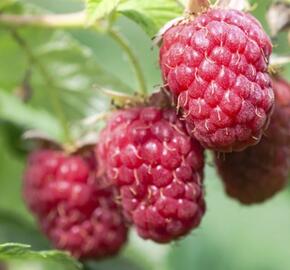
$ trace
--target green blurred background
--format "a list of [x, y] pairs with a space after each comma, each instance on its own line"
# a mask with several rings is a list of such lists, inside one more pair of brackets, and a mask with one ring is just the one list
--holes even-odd
[[[118, 258], [102, 262], [89, 262], [85, 264], [86, 269], [127, 270], [133, 269], [156, 270], [233, 270], [290, 270], [290, 193], [287, 189], [268, 202], [258, 206], [244, 207], [224, 195], [222, 186], [213, 168], [209, 164], [206, 169], [206, 195], [208, 210], [200, 228], [184, 239], [169, 245], [159, 245], [139, 239], [132, 231], [128, 245]], [[20, 139], [22, 132], [29, 128], [40, 128], [55, 137], [59, 136], [59, 125], [48, 100], [51, 89], [42, 78], [38, 71], [33, 69], [31, 77], [27, 76], [31, 71], [31, 67], [24, 52], [13, 39], [10, 28], [0, 26], [0, 239], [0, 243], [11, 242], [31, 244], [33, 249], [42, 251], [51, 247], [38, 231], [32, 217], [26, 210], [21, 197], [21, 176], [24, 165], [27, 146]], [[117, 91], [132, 92], [137, 86], [134, 76], [126, 57], [119, 47], [108, 35], [88, 29], [62, 31], [30, 28], [17, 31], [60, 87], [56, 93], [62, 101], [67, 116], [72, 123], [76, 122], [80, 119], [105, 110], [108, 106], [108, 100], [92, 86], [99, 85], [112, 88]], [[152, 90], [161, 83], [156, 50], [147, 36], [139, 27], [124, 17], [120, 17], [115, 25], [125, 36], [141, 62], [146, 78], [148, 89]], [[26, 0], [18, 1], [10, 7], [10, 0], [0, 0], [0, 8], [7, 8], [8, 12], [19, 13], [29, 13], [48, 12], [61, 13], [78, 11], [84, 9], [84, 4], [77, 0]], [[66, 265], [52, 262], [19, 260], [9, 262], [9, 269], [20, 270], [73, 269]], [[251, 2], [259, 4], [253, 12], [262, 22], [266, 29], [265, 12], [271, 1], [260, 0]], [[274, 41], [276, 53], [289, 53], [286, 35], [282, 34]], [[32, 96], [27, 104], [22, 103], [19, 97]], [[284, 71], [290, 80], [289, 68]]]

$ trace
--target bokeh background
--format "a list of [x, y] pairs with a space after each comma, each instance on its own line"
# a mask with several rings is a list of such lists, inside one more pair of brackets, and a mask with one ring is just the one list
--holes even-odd
[[[206, 173], [206, 197], [208, 209], [200, 228], [185, 238], [169, 245], [159, 245], [139, 239], [133, 231], [127, 246], [117, 259], [98, 262], [87, 262], [85, 266], [88, 270], [100, 269], [113, 270], [193, 270], [224, 270], [228, 269], [243, 270], [290, 270], [290, 190], [286, 189], [271, 200], [261, 205], [248, 207], [243, 206], [227, 197], [209, 158]], [[17, 242], [31, 245], [34, 250], [45, 250], [51, 247], [38, 230], [33, 218], [26, 210], [21, 195], [21, 179], [28, 147], [21, 139], [21, 134], [28, 128], [40, 128], [53, 136], [58, 137], [59, 127], [52, 109], [47, 101], [51, 87], [43, 79], [37, 68], [32, 69], [26, 54], [13, 37], [11, 29], [0, 25], [0, 243]], [[56, 93], [60, 97], [66, 113], [72, 124], [80, 119], [105, 110], [108, 106], [108, 99], [101, 95], [93, 85], [101, 85], [112, 88], [116, 91], [132, 92], [137, 86], [134, 76], [126, 57], [116, 43], [104, 32], [97, 32], [89, 29], [69, 30], [52, 30], [32, 28], [18, 29], [18, 34], [32, 51], [40, 63], [50, 74], [60, 87]], [[157, 52], [148, 36], [134, 23], [121, 16], [117, 21], [116, 26], [128, 40], [139, 59], [146, 77], [148, 89], [152, 90], [161, 83], [160, 73], [158, 69]], [[10, 0], [0, 0], [0, 10], [6, 8], [5, 12], [34, 14], [40, 12], [64, 13], [78, 11], [84, 8], [83, 2], [78, 0], [29, 0], [15, 1], [10, 7]], [[74, 268], [65, 264], [45, 261], [33, 261], [25, 259], [8, 262], [9, 269], [18, 270], [69, 270]], [[267, 0], [251, 1], [257, 5], [252, 13], [261, 20], [266, 29], [265, 13], [271, 1]], [[275, 52], [284, 54], [290, 52], [286, 34], [281, 34], [274, 40]], [[290, 80], [290, 69], [286, 67], [283, 74]]]

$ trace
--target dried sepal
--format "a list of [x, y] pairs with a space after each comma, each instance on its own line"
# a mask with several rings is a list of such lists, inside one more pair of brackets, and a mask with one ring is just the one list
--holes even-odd
[[149, 98], [148, 101], [148, 105], [151, 106], [162, 108], [169, 108], [173, 106], [173, 102], [170, 94], [169, 93], [165, 88], [162, 87], [160, 88], [154, 92], [152, 94]]
[[81, 124], [85, 126], [90, 126], [94, 125], [99, 122], [102, 121], [104, 121], [109, 118], [111, 113], [109, 112], [103, 112], [101, 113], [95, 114], [88, 117], [87, 117], [81, 121]]
[[63, 151], [67, 153], [68, 154], [74, 154], [81, 153], [89, 149], [91, 149], [97, 144], [98, 140], [98, 135], [95, 131], [88, 132], [81, 137], [80, 139], [76, 140], [75, 140], [73, 144], [62, 144], [56, 141], [41, 131], [37, 130], [28, 130], [23, 134], [22, 138], [30, 143], [32, 149], [50, 149]]
[[153, 38], [152, 40], [154, 45], [159, 46], [161, 46], [162, 42], [163, 36], [169, 29], [177, 25], [182, 22], [185, 18], [184, 19], [183, 15], [172, 20], [165, 24]]
[[97, 87], [95, 88], [103, 93], [101, 94], [103, 94], [111, 99], [111, 104], [114, 108], [121, 109], [136, 106], [144, 103], [145, 97], [140, 96], [139, 94], [131, 95], [114, 91], [110, 89], [108, 89], [101, 87]]
[[93, 131], [86, 133], [81, 139], [76, 140], [74, 149], [72, 153], [73, 154], [80, 154], [84, 152], [89, 151], [95, 147], [98, 141], [98, 133]]
[[268, 70], [271, 75], [275, 75], [281, 72], [281, 71], [284, 67], [284, 66], [289, 64], [290, 62], [290, 55], [282, 55], [272, 54], [270, 58]]
[[269, 65], [270, 64], [272, 66], [281, 66], [286, 65], [290, 63], [290, 55], [282, 55], [272, 54], [270, 57]]
[[169, 29], [182, 23], [186, 22], [189, 16], [187, 15], [192, 15], [200, 13], [206, 11], [210, 6], [210, 2], [207, 0], [188, 0], [187, 7], [186, 6], [185, 12], [187, 16], [181, 16], [174, 19], [166, 23], [153, 38], [152, 41], [153, 41], [153, 45], [160, 46], [161, 46], [162, 42], [163, 36]]
[[221, 8], [224, 9], [234, 9], [242, 11], [246, 11], [250, 10], [250, 6], [251, 7], [248, 1], [249, 0], [219, 0], [215, 3], [215, 7]]
[[269, 25], [270, 29], [272, 35], [275, 36], [281, 31], [283, 31], [287, 29], [290, 29], [290, 3], [282, 2], [278, 2], [271, 5], [266, 15], [266, 18]]
[[22, 136], [23, 139], [29, 141], [33, 143], [33, 147], [42, 148], [46, 148], [59, 150], [63, 149], [62, 145], [46, 134], [41, 131], [37, 130], [27, 130]]

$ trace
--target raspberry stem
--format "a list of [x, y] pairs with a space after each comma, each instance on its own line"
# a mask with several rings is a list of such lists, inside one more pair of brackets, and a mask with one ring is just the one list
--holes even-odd
[[208, 9], [210, 5], [210, 2], [207, 0], [188, 0], [186, 8], [186, 12], [190, 14], [197, 14], [204, 11]]
[[146, 81], [144, 77], [140, 63], [137, 58], [130, 46], [126, 40], [120, 33], [113, 29], [110, 29], [108, 33], [111, 37], [123, 50], [126, 53], [129, 60], [130, 61], [135, 73], [139, 86], [139, 92], [144, 96], [146, 96], [147, 92]]
[[71, 143], [72, 141], [70, 134], [68, 123], [64, 112], [62, 109], [62, 105], [60, 100], [56, 91], [58, 87], [55, 84], [53, 80], [50, 75], [40, 61], [34, 55], [29, 46], [26, 42], [16, 30], [11, 28], [10, 32], [13, 38], [26, 54], [29, 61], [31, 65], [38, 69], [39, 72], [47, 84], [50, 88], [51, 91], [47, 91], [49, 96], [52, 107], [54, 111], [57, 116], [61, 126], [62, 126], [63, 131], [64, 139], [66, 142]]

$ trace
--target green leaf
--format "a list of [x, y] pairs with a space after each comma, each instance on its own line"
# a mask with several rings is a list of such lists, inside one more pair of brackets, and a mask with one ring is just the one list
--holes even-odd
[[107, 260], [100, 261], [94, 262], [96, 261], [89, 261], [85, 263], [85, 269], [88, 270], [106, 270], [110, 269], [119, 270], [144, 270], [145, 268], [140, 265], [140, 266], [135, 264], [135, 263], [128, 259], [120, 257], [114, 257], [116, 258], [111, 258]]
[[14, 243], [8, 243], [0, 245], [0, 260], [8, 261], [13, 260], [40, 260], [51, 261], [65, 265], [70, 266], [72, 270], [82, 269], [81, 264], [67, 254], [68, 253], [53, 250], [49, 251], [39, 251], [39, 252], [31, 250], [29, 245], [26, 245]]
[[[19, 219], [23, 219], [27, 220], [29, 217], [26, 210], [21, 196], [22, 192], [22, 186], [21, 181], [22, 177], [23, 165], [24, 160], [19, 156], [15, 155], [11, 150], [11, 146], [8, 146], [9, 143], [6, 139], [6, 134], [4, 133], [5, 125], [0, 124], [0, 163], [0, 180], [1, 178], [0, 199], [1, 211], [4, 210], [14, 215], [15, 214]], [[0, 232], [0, 243], [7, 242], [13, 242], [16, 240], [8, 238], [10, 237], [9, 233], [4, 231], [1, 227], [0, 229], [3, 234], [2, 236]], [[3, 224], [1, 220], [0, 219], [1, 224]], [[16, 237], [16, 235], [13, 236]]]
[[110, 16], [116, 9], [119, 4], [120, 4], [121, 0], [86, 0], [86, 8], [88, 24], [90, 25], [94, 24], [97, 20]]
[[0, 119], [9, 121], [21, 126], [31, 129], [38, 129], [47, 132], [47, 134], [55, 138], [59, 138], [61, 131], [60, 127], [56, 119], [52, 117], [49, 113], [43, 110], [33, 108], [28, 105], [21, 102], [17, 97], [7, 93], [3, 90], [0, 89]]
[[[92, 113], [96, 113], [100, 110], [105, 110], [106, 106], [105, 97], [100, 95], [97, 91], [93, 91], [93, 85], [99, 85], [125, 92], [132, 91], [128, 84], [111, 73], [110, 69], [105, 69], [106, 65], [100, 65], [96, 56], [92, 49], [85, 44], [81, 44], [77, 39], [68, 32], [58, 31], [51, 31], [43, 29], [26, 28], [22, 30], [20, 34], [34, 53], [35, 56], [42, 65], [58, 87], [55, 91], [61, 100], [68, 120], [71, 123]], [[8, 32], [0, 31], [0, 59], [2, 59], [0, 66], [0, 87], [8, 92], [11, 92], [18, 88], [27, 69], [31, 67], [24, 52], [10, 36]], [[54, 112], [49, 97], [49, 91], [53, 91], [43, 78], [39, 73], [37, 68], [34, 68], [29, 82], [31, 89], [31, 98], [28, 103], [34, 108], [35, 112], [40, 108], [48, 111], [53, 115]], [[17, 69], [15, 69], [15, 63], [17, 63]], [[96, 35], [94, 31], [92, 35]]]
[[174, 0], [157, 0], [153, 1], [149, 0], [129, 0], [126, 2], [121, 4], [117, 7], [117, 11], [121, 14], [127, 17], [135, 22], [142, 27], [145, 32], [151, 37], [165, 24], [169, 21], [181, 15], [182, 13], [182, 9], [180, 5]]
[[156, 33], [158, 29], [156, 26], [156, 25], [152, 19], [143, 13], [137, 10], [131, 9], [133, 10], [128, 9], [127, 11], [126, 9], [119, 12], [123, 13], [122, 14], [136, 23], [151, 37]]
[[0, 6], [0, 10], [5, 9], [10, 6], [12, 5], [17, 1], [15, 0], [1, 0]]
[[23, 243], [31, 245], [35, 249], [40, 250], [49, 248], [49, 244], [47, 240], [42, 233], [33, 226], [27, 221], [18, 214], [16, 213], [11, 213], [12, 211], [5, 210], [0, 209], [0, 243], [10, 242], [14, 242]]

